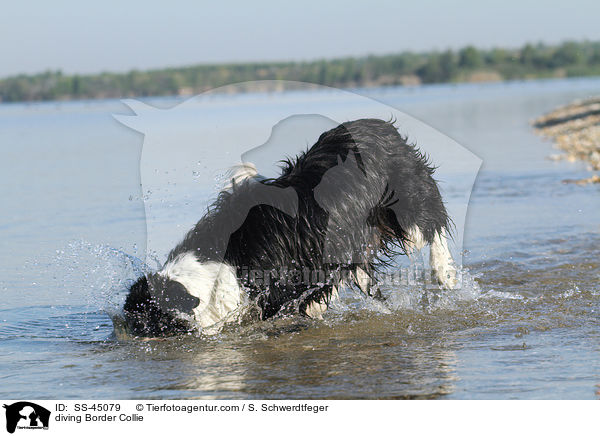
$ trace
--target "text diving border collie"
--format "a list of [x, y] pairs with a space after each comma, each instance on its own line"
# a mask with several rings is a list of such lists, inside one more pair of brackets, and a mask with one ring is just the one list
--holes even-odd
[[164, 266], [157, 272], [139, 278], [131, 287], [124, 305], [122, 327], [129, 335], [149, 337], [167, 336], [189, 332], [209, 332], [216, 327], [245, 316], [264, 320], [283, 313], [297, 313], [311, 317], [320, 317], [343, 285], [355, 285], [368, 295], [375, 295], [374, 273], [399, 253], [409, 254], [429, 243], [432, 275], [442, 287], [453, 288], [456, 283], [456, 272], [446, 240], [450, 221], [437, 186], [432, 176], [434, 169], [420, 152], [399, 134], [393, 123], [375, 119], [361, 119], [342, 124], [322, 134], [312, 147], [292, 160], [286, 161], [279, 177], [271, 179], [260, 178], [252, 164], [241, 164], [232, 175], [231, 182], [218, 196], [207, 212], [170, 253]]

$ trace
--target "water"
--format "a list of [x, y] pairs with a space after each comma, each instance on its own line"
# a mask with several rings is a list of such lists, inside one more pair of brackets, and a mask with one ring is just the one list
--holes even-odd
[[[560, 180], [587, 177], [585, 164], [547, 161], [553, 147], [533, 134], [528, 120], [572, 99], [599, 93], [599, 78], [476, 85], [450, 85], [358, 91], [410, 114], [447, 135], [483, 159], [464, 222], [452, 250], [463, 255], [463, 289], [439, 294], [416, 282], [386, 287], [388, 301], [385, 307], [349, 291], [321, 321], [291, 318], [226, 328], [217, 336], [124, 341], [114, 339], [109, 315], [118, 311], [128, 284], [143, 271], [147, 240], [139, 161], [144, 137], [116, 122], [111, 114], [129, 111], [118, 101], [0, 105], [2, 199], [0, 265], [0, 398], [440, 398], [455, 399], [566, 398], [589, 399], [600, 397], [600, 262], [597, 255], [600, 242], [600, 187], [562, 184]], [[315, 97], [327, 108], [344, 105], [328, 92], [215, 97], [214, 107], [227, 106], [252, 120], [261, 119], [273, 107]], [[155, 208], [157, 229], [163, 229], [165, 241], [155, 243], [168, 247], [203, 210], [180, 217], [186, 201], [205, 205], [213, 188], [204, 186], [189, 197]], [[460, 172], [445, 171], [453, 162], [435, 149], [433, 159], [440, 167], [439, 177], [449, 209], [459, 216], [465, 195], [460, 186]], [[174, 99], [159, 99], [151, 103], [165, 107], [178, 102]], [[422, 135], [413, 138], [425, 148]], [[153, 253], [159, 263], [164, 252]]]

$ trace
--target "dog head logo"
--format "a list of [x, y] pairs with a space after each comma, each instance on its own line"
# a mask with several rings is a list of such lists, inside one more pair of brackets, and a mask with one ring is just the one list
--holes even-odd
[[17, 428], [22, 429], [48, 429], [51, 412], [45, 408], [34, 403], [28, 402], [18, 402], [10, 405], [4, 405], [6, 417], [6, 428], [9, 433], [14, 433]]

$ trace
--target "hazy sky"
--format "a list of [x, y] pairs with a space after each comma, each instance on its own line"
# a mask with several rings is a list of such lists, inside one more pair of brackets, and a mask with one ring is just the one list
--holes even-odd
[[244, 2], [210, 1], [153, 1], [147, 0], [109, 1], [55, 0], [23, 1], [3, 2], [0, 14], [0, 76], [56, 69], [69, 73], [84, 73], [104, 71], [119, 71], [226, 61], [297, 60], [356, 55], [453, 48], [471, 44], [481, 47], [502, 46], [515, 47], [531, 41], [553, 43], [569, 39], [600, 39], [600, 0], [544, 1], [518, 0], [490, 1], [478, 0], [430, 1], [424, 0], [359, 2], [348, 0], [317, 1], [299, 0], [293, 2], [258, 0]]

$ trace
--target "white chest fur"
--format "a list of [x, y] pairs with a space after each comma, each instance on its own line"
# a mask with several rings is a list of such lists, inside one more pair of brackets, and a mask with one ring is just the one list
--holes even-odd
[[207, 328], [223, 320], [240, 306], [244, 301], [245, 294], [239, 286], [233, 267], [224, 263], [214, 262], [200, 263], [192, 253], [185, 253], [166, 264], [158, 274], [182, 284], [190, 294], [198, 298], [201, 303], [193, 310], [195, 319], [200, 328]]

